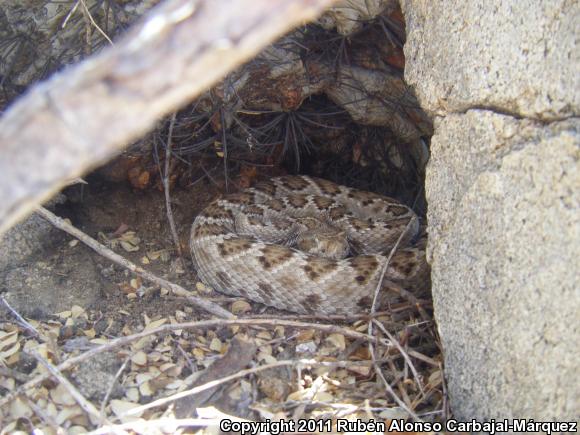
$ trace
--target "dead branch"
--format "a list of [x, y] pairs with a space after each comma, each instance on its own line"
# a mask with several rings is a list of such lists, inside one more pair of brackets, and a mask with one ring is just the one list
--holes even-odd
[[171, 164], [170, 166], [173, 135], [173, 131], [176, 119], [176, 113], [174, 112], [171, 118], [166, 146], [165, 162], [163, 176], [163, 185], [165, 197], [166, 211], [170, 229], [177, 254], [181, 263], [180, 266], [183, 267], [183, 255], [179, 238], [174, 218], [170, 192], [170, 174]]
[[40, 338], [43, 342], [46, 339], [25, 319], [10, 305], [6, 299], [2, 296], [0, 299], [0, 304], [5, 306], [8, 311], [15, 317], [16, 321], [20, 326], [28, 331], [32, 336]]
[[266, 45], [295, 26], [315, 17], [334, 0], [181, 0], [168, 0], [155, 8], [115, 45], [38, 85], [8, 109], [0, 121], [0, 234], [31, 211], [35, 205], [48, 198], [69, 180], [106, 161], [153, 126], [156, 120], [184, 105], [234, 68], [254, 55]]
[[56, 227], [68, 233], [81, 241], [101, 255], [141, 277], [147, 280], [169, 289], [176, 295], [185, 297], [192, 304], [210, 313], [222, 318], [231, 318], [235, 317], [233, 314], [216, 304], [204, 299], [193, 296], [184, 288], [176, 284], [157, 276], [150, 272], [136, 265], [108, 248], [43, 207], [39, 207], [36, 212], [43, 217]]

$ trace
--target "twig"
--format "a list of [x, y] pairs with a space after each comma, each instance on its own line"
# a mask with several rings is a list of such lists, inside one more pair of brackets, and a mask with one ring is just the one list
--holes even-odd
[[117, 264], [131, 271], [140, 277], [164, 287], [171, 289], [174, 294], [186, 297], [188, 301], [194, 305], [222, 318], [234, 318], [235, 316], [231, 313], [218, 305], [203, 299], [191, 295], [187, 290], [180, 286], [157, 276], [141, 268], [108, 248], [43, 207], [39, 207], [36, 212], [46, 219], [56, 227], [72, 235], [101, 255], [107, 258]]
[[403, 348], [398, 341], [381, 323], [374, 319], [372, 321], [389, 339], [393, 343], [405, 360], [412, 372], [416, 382], [417, 383], [422, 394], [425, 394], [423, 386], [421, 380], [415, 367], [412, 361], [407, 352]]
[[90, 24], [89, 12], [85, 4], [81, 1], [83, 4], [82, 13], [85, 20], [85, 56], [87, 57], [91, 55], [92, 49], [92, 28]]
[[[167, 333], [175, 330], [184, 329], [204, 329], [223, 326], [242, 326], [269, 325], [273, 329], [277, 326], [281, 326], [308, 329], [316, 329], [328, 333], [340, 333], [350, 338], [363, 340], [367, 342], [377, 340], [377, 338], [358, 332], [349, 330], [340, 326], [311, 323], [306, 323], [275, 319], [211, 319], [202, 321], [164, 325], [156, 328], [131, 335], [114, 339], [107, 343], [93, 348], [77, 356], [69, 358], [56, 368], [60, 371], [67, 370], [76, 365], [100, 353], [109, 351], [131, 343], [145, 337], [156, 334]], [[45, 373], [38, 375], [15, 390], [6, 394], [6, 396], [0, 399], [0, 406], [4, 406], [17, 396], [47, 379], [50, 375]], [[391, 344], [386, 340], [380, 340], [383, 344], [387, 345]]]
[[193, 362], [189, 356], [185, 351], [182, 346], [178, 343], [176, 343], [176, 346], [178, 350], [184, 358], [192, 374], [197, 372], [197, 369]]
[[170, 165], [172, 145], [172, 141], [173, 131], [176, 119], [176, 112], [174, 112], [170, 121], [168, 134], [166, 148], [165, 164], [164, 166], [163, 183], [165, 198], [167, 216], [169, 223], [170, 229], [177, 252], [180, 259], [183, 263], [183, 256], [172, 209], [170, 193]]
[[[204, 166], [203, 163], [200, 162], [200, 168], [204, 171], [205, 175], [215, 186], [219, 187], [219, 185], [217, 181], [211, 176], [210, 172], [207, 171]], [[212, 171], [216, 168], [214, 167], [214, 169], [209, 170]]]
[[229, 193], [228, 170], [228, 157], [227, 140], [225, 120], [224, 111], [223, 106], [220, 110], [220, 119], [222, 134], [222, 141], [223, 157], [224, 167], [225, 189], [226, 193]]
[[65, 18], [62, 25], [61, 24], [61, 29], [64, 29], [72, 15], [74, 14], [77, 9], [79, 5], [81, 0], [77, 0]]
[[99, 421], [100, 417], [100, 414], [96, 407], [86, 399], [84, 397], [68, 379], [64, 377], [58, 368], [54, 366], [39, 354], [35, 352], [32, 354], [36, 360], [40, 363], [49, 371], [52, 376], [56, 378], [61, 385], [67, 390], [84, 411], [93, 416], [95, 421]]
[[122, 365], [116, 373], [113, 380], [110, 385], [101, 403], [100, 410], [100, 416], [101, 422], [106, 422], [105, 410], [106, 406], [113, 391], [115, 384], [127, 366], [131, 359], [131, 355], [125, 358], [125, 359]]
[[416, 351], [412, 349], [408, 351], [409, 356], [413, 357], [422, 361], [428, 364], [439, 368], [441, 363], [431, 358]]
[[114, 45], [112, 41], [109, 37], [94, 20], [84, 0], [80, 0], [88, 17], [90, 22], [109, 43], [110, 45]]
[[[390, 385], [385, 378], [379, 365], [376, 359], [373, 342], [369, 340], [368, 344], [369, 352], [374, 365], [376, 374], [380, 378], [389, 394], [391, 395], [397, 404], [416, 420], [419, 421], [420, 419], [406, 404], [403, 400], [401, 400]], [[384, 265], [376, 287], [372, 305], [370, 312], [373, 313], [375, 312], [379, 293], [386, 271], [393, 256], [402, 240], [410, 228], [416, 217], [413, 217], [402, 232], [390, 252]], [[369, 322], [368, 327], [368, 335], [373, 336], [373, 322]]]
[[[380, 277], [376, 286], [372, 303], [370, 313], [374, 313], [376, 310], [376, 306], [378, 299], [378, 297], [383, 280], [391, 260], [399, 246], [401, 242], [406, 235], [414, 221], [419, 218], [414, 216], [408, 223], [393, 246], [381, 271]], [[372, 329], [372, 325], [373, 324], [369, 323], [369, 335], [371, 335]]]
[[0, 300], [16, 319], [19, 324], [27, 330], [32, 333], [33, 336], [37, 337], [41, 337], [40, 333], [28, 322], [10, 305], [6, 299], [2, 296]]
[[[33, 411], [46, 425], [50, 426], [53, 430], [55, 434], [62, 435], [62, 429], [57, 423], [53, 417], [51, 416], [42, 408], [30, 398], [26, 398], [27, 400], [27, 404]], [[60, 433], [59, 431], [60, 428]]]

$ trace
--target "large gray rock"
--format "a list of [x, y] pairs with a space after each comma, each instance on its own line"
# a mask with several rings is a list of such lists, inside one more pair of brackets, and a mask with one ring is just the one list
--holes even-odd
[[528, 417], [542, 420], [554, 418], [577, 418], [580, 392], [575, 380], [580, 372], [580, 330], [578, 318], [580, 311], [580, 278], [577, 263], [580, 256], [580, 172], [578, 168], [580, 133], [580, 122], [557, 123], [547, 127], [488, 112], [470, 111], [463, 115], [450, 115], [436, 124], [437, 132], [432, 141], [432, 158], [427, 175], [427, 197], [429, 201], [429, 258], [432, 265], [433, 294], [437, 320], [445, 352], [446, 373], [454, 411], [459, 418], [501, 418]]
[[579, 114], [580, 96], [579, 50], [577, 44], [580, 21], [580, 2], [567, 0], [436, 0], [404, 0], [402, 5], [406, 20], [408, 36], [405, 52], [407, 62], [405, 76], [409, 83], [416, 86], [418, 96], [424, 108], [440, 113], [464, 111], [475, 106], [507, 112], [521, 116], [550, 120]]
[[578, 31], [580, 3], [556, 0], [544, 1], [499, 0], [485, 1], [444, 1], [406, 0], [402, 5], [407, 21], [406, 78], [415, 88], [423, 107], [437, 117], [431, 147], [432, 156], [426, 173], [426, 194], [429, 206], [429, 238], [428, 255], [431, 264], [435, 313], [444, 349], [446, 374], [453, 413], [460, 419], [520, 418], [577, 420], [580, 404], [577, 378], [580, 371], [580, 202], [580, 149]]

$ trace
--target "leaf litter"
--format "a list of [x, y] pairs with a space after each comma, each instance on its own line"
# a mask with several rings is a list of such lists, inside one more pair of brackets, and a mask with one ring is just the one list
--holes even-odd
[[[252, 317], [252, 313], [263, 308], [241, 299], [228, 305], [233, 312], [256, 320], [257, 324], [225, 325], [205, 328], [190, 328], [188, 323], [197, 320], [192, 310], [175, 310], [171, 315], [157, 316], [144, 314], [138, 325], [132, 322], [131, 300], [127, 300], [127, 307], [117, 307], [126, 320], [118, 336], [128, 337], [141, 331], [148, 334], [108, 350], [115, 361], [115, 367], [105, 369], [97, 364], [91, 368], [97, 378], [106, 380], [98, 393], [79, 383], [80, 376], [74, 376], [91, 358], [62, 371], [78, 392], [94, 391], [84, 399], [104, 411], [100, 422], [86, 412], [69, 389], [52, 377], [21, 392], [22, 374], [30, 380], [47, 372], [42, 364], [31, 364], [29, 355], [34, 354], [56, 366], [69, 358], [78, 357], [97, 346], [108, 347], [116, 338], [94, 325], [112, 314], [85, 310], [78, 305], [56, 314], [46, 321], [30, 321], [39, 334], [35, 337], [15, 321], [0, 323], [0, 388], [3, 393], [20, 393], [0, 407], [0, 418], [6, 423], [4, 432], [35, 429], [57, 434], [57, 428], [78, 433], [97, 429], [106, 423], [130, 426], [131, 422], [150, 421], [169, 416], [179, 419], [199, 417], [199, 410], [213, 407], [224, 413], [248, 420], [313, 418], [317, 419], [358, 418], [385, 421], [395, 418], [408, 418], [408, 413], [397, 404], [377, 379], [376, 369], [368, 350], [368, 340], [351, 338], [351, 333], [366, 334], [369, 318], [313, 320], [336, 326], [336, 331], [330, 333], [308, 325], [304, 316], [271, 316]], [[427, 420], [443, 420], [447, 412], [440, 349], [432, 320], [426, 319], [410, 304], [400, 303], [392, 313], [381, 313], [374, 318], [390, 331], [399, 346], [394, 346], [379, 329], [373, 344], [378, 366], [401, 400], [415, 413]], [[209, 388], [180, 398], [179, 394], [212, 384]], [[76, 323], [80, 325], [63, 339], [62, 330]], [[133, 289], [142, 285], [139, 279], [133, 278], [126, 284]], [[208, 429], [198, 425], [185, 431], [203, 433]], [[148, 405], [171, 396], [177, 397], [158, 406]], [[295, 322], [297, 326], [279, 325], [280, 319]], [[199, 283], [197, 289], [212, 294], [212, 290]], [[406, 359], [411, 360], [418, 377], [414, 376]], [[115, 374], [125, 360], [124, 370]], [[245, 370], [251, 371], [246, 375], [235, 377]], [[132, 432], [141, 433], [137, 424]], [[96, 375], [105, 370], [107, 377]], [[227, 377], [234, 377], [227, 382], [220, 382]], [[78, 346], [82, 339], [86, 346]]]

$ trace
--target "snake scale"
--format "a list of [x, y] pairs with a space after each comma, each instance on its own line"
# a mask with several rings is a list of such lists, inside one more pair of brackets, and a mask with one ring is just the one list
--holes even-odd
[[339, 185], [326, 180], [305, 176], [283, 176], [259, 183], [254, 187], [215, 200], [197, 216], [192, 226], [190, 244], [194, 264], [202, 281], [220, 292], [242, 297], [281, 309], [299, 313], [332, 314], [352, 314], [369, 309], [390, 251], [403, 232], [400, 244], [389, 263], [382, 282], [379, 302], [383, 304], [392, 300], [392, 295], [402, 288], [411, 292], [421, 288], [429, 277], [424, 250], [411, 246], [419, 230], [419, 219], [410, 208], [388, 197]]

